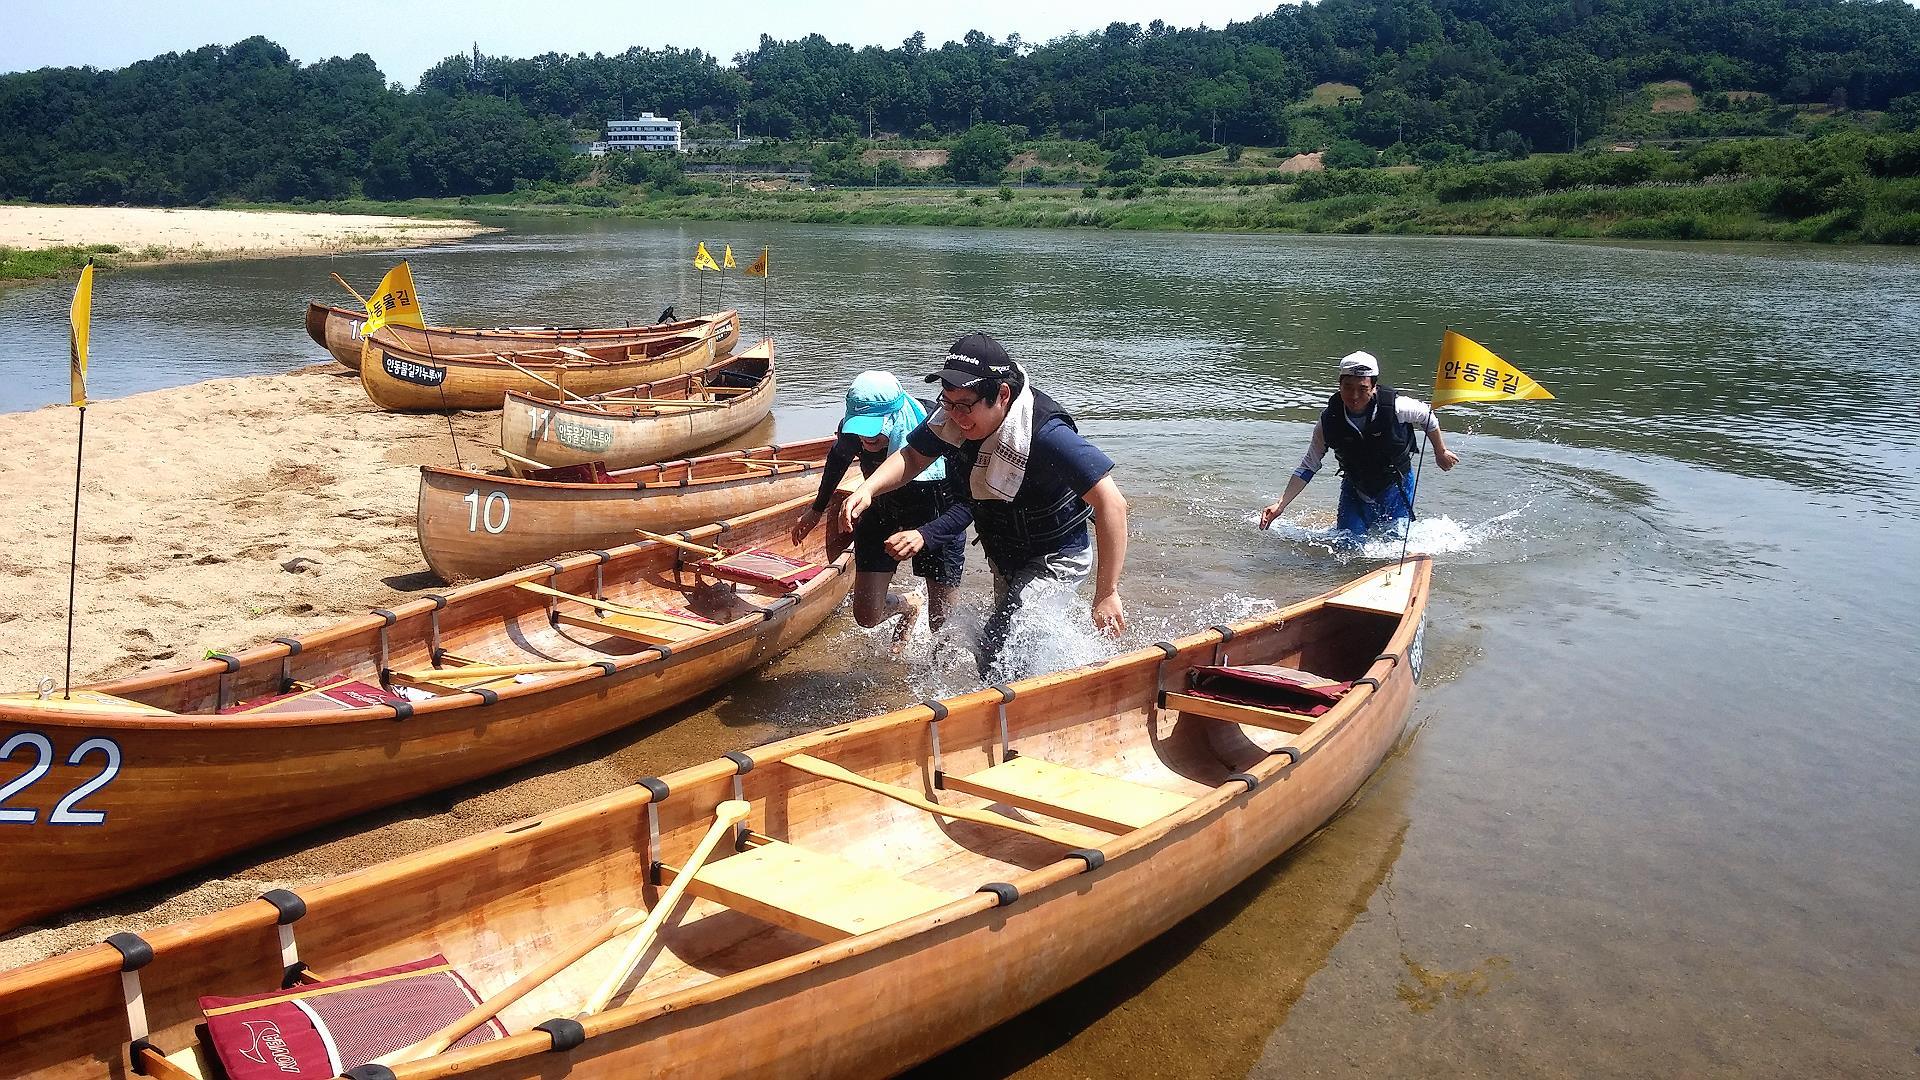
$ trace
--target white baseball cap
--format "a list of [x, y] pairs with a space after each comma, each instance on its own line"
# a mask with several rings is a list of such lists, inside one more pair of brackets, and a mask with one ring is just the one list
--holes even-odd
[[1349, 375], [1379, 377], [1379, 363], [1372, 354], [1362, 351], [1357, 351], [1344, 356], [1339, 362], [1339, 374], [1344, 377]]

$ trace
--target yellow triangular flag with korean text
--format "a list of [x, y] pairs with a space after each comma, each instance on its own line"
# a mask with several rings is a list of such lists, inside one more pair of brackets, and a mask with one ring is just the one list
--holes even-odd
[[1434, 408], [1462, 402], [1537, 399], [1553, 399], [1553, 395], [1528, 376], [1480, 344], [1449, 329], [1445, 332], [1436, 374], [1432, 404]]
[[725, 268], [735, 268], [737, 265], [729, 243], [725, 248], [721, 264]]
[[748, 276], [768, 277], [770, 248], [763, 248], [763, 253], [744, 269], [743, 273]]
[[718, 271], [720, 268], [713, 258], [703, 242], [699, 242], [693, 264], [696, 270], [707, 270]]
[[70, 306], [70, 363], [71, 405], [84, 408], [88, 403], [85, 384], [90, 334], [91, 297], [93, 278], [93, 261], [89, 259], [83, 269]]
[[424, 329], [425, 324], [408, 263], [403, 261], [387, 273], [367, 302], [368, 319], [361, 333], [370, 334], [389, 323]]

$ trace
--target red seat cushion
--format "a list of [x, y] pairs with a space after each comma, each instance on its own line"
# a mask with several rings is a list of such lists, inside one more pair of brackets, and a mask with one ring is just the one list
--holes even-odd
[[1197, 696], [1257, 707], [1277, 709], [1309, 716], [1319, 716], [1329, 710], [1351, 687], [1351, 683], [1331, 680], [1295, 669], [1272, 665], [1210, 666], [1195, 667], [1191, 674], [1191, 692]]
[[[273, 1078], [329, 1078], [432, 1035], [479, 1004], [480, 998], [441, 955], [423, 960], [270, 993], [240, 997], [202, 997], [199, 1004], [207, 1019], [207, 1037], [230, 1080], [267, 1080]], [[507, 1036], [505, 1028], [495, 1018], [455, 1043], [455, 1049]]]

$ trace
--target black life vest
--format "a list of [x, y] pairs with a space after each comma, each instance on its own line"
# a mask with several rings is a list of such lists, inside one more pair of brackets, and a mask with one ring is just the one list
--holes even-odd
[[[1030, 468], [1013, 500], [973, 499], [974, 525], [987, 556], [997, 566], [1010, 569], [1037, 556], [1055, 553], [1093, 517], [1093, 510], [1070, 485], [1063, 485], [1051, 496], [1041, 495], [1034, 471]], [[1054, 400], [1035, 389], [1032, 429], [1036, 434], [1055, 417], [1077, 432], [1077, 426], [1070, 415]], [[970, 440], [963, 444], [949, 468], [962, 463], [957, 488], [971, 499], [969, 479], [981, 444]]]
[[1345, 407], [1338, 392], [1332, 395], [1320, 421], [1324, 441], [1335, 454], [1344, 478], [1365, 496], [1377, 497], [1412, 473], [1413, 426], [1397, 419], [1395, 406], [1397, 394], [1390, 386], [1378, 385], [1365, 428], [1357, 431], [1349, 421]]

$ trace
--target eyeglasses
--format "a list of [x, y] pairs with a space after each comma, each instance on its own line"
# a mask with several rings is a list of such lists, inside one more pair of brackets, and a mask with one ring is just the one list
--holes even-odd
[[942, 394], [938, 399], [939, 406], [950, 412], [969, 412], [985, 403], [985, 399], [977, 396], [968, 402], [958, 402]]

